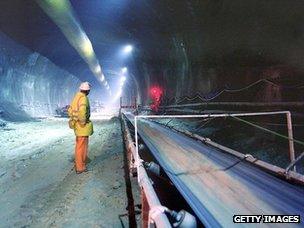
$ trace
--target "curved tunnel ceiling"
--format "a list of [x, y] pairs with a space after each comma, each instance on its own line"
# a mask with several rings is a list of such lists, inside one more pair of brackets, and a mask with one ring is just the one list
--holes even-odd
[[[107, 0], [70, 0], [82, 25], [93, 44], [96, 53], [105, 71], [118, 70], [122, 65], [127, 65], [140, 85], [142, 98], [147, 101], [148, 89], [153, 84], [164, 86], [167, 97], [179, 97], [198, 93], [208, 94], [226, 87], [236, 88], [247, 85], [261, 78], [269, 78], [276, 80], [279, 73], [279, 83], [295, 84], [303, 82], [304, 58], [304, 2], [299, 0], [292, 1], [284, 0], [237, 0], [233, 1], [225, 0], [152, 1], [152, 0], [135, 1], [119, 0], [115, 1]], [[83, 80], [94, 80], [85, 63], [67, 41], [61, 32], [34, 1], [11, 0], [0, 2], [0, 29], [16, 41], [45, 56], [59, 66], [69, 71]], [[117, 53], [127, 43], [133, 44], [136, 48], [133, 54], [133, 58], [119, 58]]]

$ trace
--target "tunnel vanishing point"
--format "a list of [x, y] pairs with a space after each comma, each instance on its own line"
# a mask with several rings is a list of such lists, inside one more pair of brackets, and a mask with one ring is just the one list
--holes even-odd
[[183, 228], [206, 227], [271, 227], [275, 225], [290, 227], [303, 227], [304, 219], [304, 2], [300, 0], [144, 0], [140, 1], [120, 0], [1, 0], [0, 6], [0, 227], [178, 227]]

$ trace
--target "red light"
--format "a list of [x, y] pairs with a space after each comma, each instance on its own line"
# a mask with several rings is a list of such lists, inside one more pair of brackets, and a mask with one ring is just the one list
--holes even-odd
[[161, 88], [159, 87], [152, 87], [150, 90], [150, 94], [152, 99], [154, 100], [156, 99], [160, 99], [160, 96], [161, 98], [163, 92]]
[[150, 95], [152, 100], [152, 104], [150, 105], [152, 110], [157, 111], [158, 111], [159, 105], [160, 107], [161, 99], [163, 92], [162, 88], [158, 87], [159, 86], [155, 86], [151, 88], [150, 89]]

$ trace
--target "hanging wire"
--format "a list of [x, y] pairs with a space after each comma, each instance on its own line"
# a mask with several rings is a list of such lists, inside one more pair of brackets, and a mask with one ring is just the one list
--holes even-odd
[[200, 129], [208, 124], [214, 119], [216, 118], [214, 117], [207, 119], [207, 121], [199, 126], [195, 129], [196, 132]]
[[[275, 135], [281, 138], [283, 138], [289, 140], [290, 140], [288, 136], [281, 134], [272, 130], [268, 129], [256, 124], [251, 122], [235, 116], [229, 116], [239, 121], [247, 124], [256, 128], [264, 131]], [[300, 145], [304, 145], [304, 142], [296, 139], [292, 139], [293, 142], [298, 144]]]
[[[201, 168], [193, 170], [187, 170], [178, 172], [174, 172], [170, 169], [166, 168], [163, 167], [163, 170], [168, 173], [175, 176], [190, 175], [194, 175], [200, 173], [207, 173], [221, 171], [227, 171], [234, 167], [240, 163], [246, 160], [246, 156], [245, 158], [239, 159], [232, 164], [227, 167], [225, 167], [221, 169], [209, 169]], [[291, 139], [287, 136], [274, 131], [263, 127], [257, 124], [243, 119], [235, 116], [228, 116], [236, 120], [244, 123], [269, 133], [277, 136], [284, 139], [290, 140]], [[212, 118], [207, 119], [207, 121], [196, 129], [195, 131], [196, 131], [207, 124], [214, 119], [216, 119], [216, 117], [212, 117]], [[304, 145], [304, 142], [293, 138], [292, 141], [300, 145]], [[170, 119], [165, 125], [165, 127], [169, 127], [168, 124], [174, 119]]]
[[268, 79], [261, 79], [248, 85], [239, 89], [232, 89], [226, 88], [220, 91], [213, 96], [209, 98], [203, 97], [199, 93], [197, 94], [193, 97], [186, 96], [180, 99], [175, 97], [170, 100], [175, 100], [175, 103], [181, 103], [186, 100], [188, 101], [192, 101], [198, 99], [199, 99], [202, 101], [210, 101], [216, 98], [225, 92], [232, 93], [241, 92], [250, 88], [261, 83], [261, 82], [265, 82], [272, 85], [282, 88], [287, 89], [300, 89], [304, 88], [304, 85], [290, 86], [286, 86], [280, 85]]

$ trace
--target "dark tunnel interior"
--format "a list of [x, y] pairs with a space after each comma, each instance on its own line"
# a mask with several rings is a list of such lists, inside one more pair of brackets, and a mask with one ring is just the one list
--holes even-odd
[[[251, 102], [302, 101], [303, 65], [303, 1], [242, 1], [227, 1], [223, 0], [209, 1], [128, 1], [124, 0], [114, 1], [71, 1], [72, 6], [91, 42], [111, 87], [115, 90], [118, 78], [114, 75], [125, 65], [133, 76], [129, 78], [123, 94], [128, 97], [137, 95], [143, 105], [149, 104], [149, 87], [158, 86], [163, 89], [163, 101], [173, 104], [172, 99], [187, 96], [192, 97], [197, 94], [209, 99], [215, 97], [213, 101], [247, 101]], [[1, 61], [2, 80], [6, 81], [7, 76], [14, 64], [27, 69], [31, 69], [31, 64], [44, 66], [39, 57], [46, 58], [61, 69], [81, 80], [90, 80], [97, 88], [96, 99], [107, 97], [97, 95], [104, 93], [85, 62], [68, 42], [58, 27], [43, 11], [35, 1], [1, 1], [1, 46], [7, 53], [2, 52]], [[245, 93], [233, 94], [225, 93], [216, 98], [218, 93], [225, 89], [232, 90], [241, 89], [261, 79], [267, 80], [249, 89]], [[128, 43], [135, 47], [130, 56], [124, 56], [121, 51]], [[20, 44], [26, 53], [15, 52]], [[20, 99], [28, 100], [20, 94]], [[50, 80], [48, 76], [43, 80]], [[50, 73], [54, 70], [45, 70]]]
[[[45, 144], [56, 142], [61, 150], [66, 150], [65, 142], [72, 143], [64, 132], [62, 119], [54, 124], [49, 121], [60, 116], [63, 110], [67, 109], [81, 82], [88, 81], [92, 86], [90, 96], [91, 112], [109, 116], [118, 116], [121, 106], [136, 107], [136, 114], [162, 115], [291, 111], [296, 158], [303, 152], [304, 126], [304, 0], [142, 0], [138, 1], [118, 0], [0, 0], [0, 135], [7, 135], [0, 140], [0, 156], [13, 162], [0, 166], [0, 185], [10, 173], [16, 179], [23, 171], [23, 166], [17, 162], [19, 154], [24, 155], [34, 148], [37, 154], [44, 154], [44, 150], [32, 143], [39, 138], [47, 140]], [[288, 155], [287, 126], [285, 116], [257, 116], [241, 119], [234, 118], [204, 119], [199, 122], [193, 119], [156, 120], [159, 124], [178, 129], [185, 129], [203, 137], [220, 142], [225, 146], [260, 159], [285, 169], [290, 162]], [[116, 160], [116, 150], [125, 144], [118, 140], [120, 125], [114, 117], [104, 124], [96, 127], [95, 135], [114, 145], [98, 144], [101, 140], [93, 137], [92, 148], [103, 148], [109, 158]], [[163, 182], [181, 201], [170, 200], [172, 207], [180, 202], [178, 209], [183, 206], [194, 213], [183, 197], [169, 180], [171, 175], [164, 175], [165, 179], [155, 184], [164, 199], [169, 194], [162, 189]], [[12, 214], [17, 220], [14, 224], [7, 220], [5, 225], [20, 227], [24, 225], [42, 224], [33, 219], [34, 215], [24, 216], [30, 205], [18, 198], [23, 215]], [[96, 153], [92, 162], [94, 167], [105, 159]], [[152, 161], [158, 162], [147, 150], [143, 155]], [[9, 218], [9, 214], [0, 213], [0, 221]], [[304, 174], [303, 162], [298, 166], [298, 173]], [[30, 161], [22, 157], [21, 161], [30, 167]], [[258, 124], [266, 128], [266, 133], [260, 132]], [[119, 181], [115, 181], [113, 189], [120, 188]], [[64, 226], [73, 227], [73, 223], [64, 223], [60, 220]], [[43, 189], [50, 185], [45, 183], [38, 186]], [[72, 151], [64, 153], [65, 158], [69, 157]], [[152, 176], [153, 181], [157, 182], [158, 177]], [[0, 198], [0, 205], [7, 202]], [[114, 225], [108, 222], [105, 227]], [[270, 137], [269, 132], [277, 134]], [[130, 184], [126, 178], [127, 189]], [[45, 218], [50, 215], [45, 211]]]

